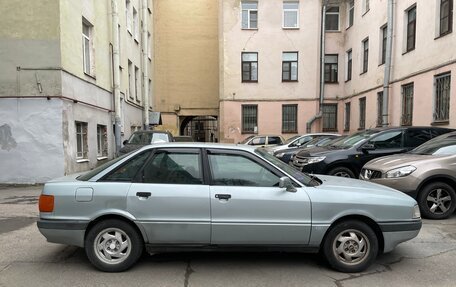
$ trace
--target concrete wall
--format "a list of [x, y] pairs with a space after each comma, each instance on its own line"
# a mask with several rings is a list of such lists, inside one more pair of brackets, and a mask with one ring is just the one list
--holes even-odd
[[19, 183], [26, 184], [41, 183], [64, 174], [62, 127], [62, 101], [58, 100], [34, 99], [0, 99], [0, 183]]
[[175, 116], [168, 114], [162, 117], [163, 127], [178, 135], [179, 131], [177, 116], [186, 115], [218, 115], [218, 68], [218, 1], [208, 0], [189, 1], [185, 0], [176, 0], [174, 1], [154, 1], [154, 53], [155, 57], [154, 70], [154, 110], [163, 112], [176, 114]]

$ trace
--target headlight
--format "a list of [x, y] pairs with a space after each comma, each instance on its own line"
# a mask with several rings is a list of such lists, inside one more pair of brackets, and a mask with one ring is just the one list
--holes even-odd
[[322, 161], [325, 160], [326, 157], [324, 156], [320, 157], [310, 157], [306, 159], [308, 159], [307, 164], [317, 163]]
[[416, 167], [409, 165], [410, 166], [406, 166], [394, 169], [387, 172], [386, 173], [386, 178], [395, 178], [402, 177], [406, 176], [410, 174], [416, 170]]
[[419, 206], [417, 205], [414, 206], [413, 215], [413, 219], [416, 219], [421, 218]]
[[279, 153], [275, 155], [275, 157], [280, 158], [281, 158], [286, 154], [284, 153]]

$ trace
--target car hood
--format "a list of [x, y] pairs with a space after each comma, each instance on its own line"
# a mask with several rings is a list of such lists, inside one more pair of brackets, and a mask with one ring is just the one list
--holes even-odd
[[427, 155], [413, 154], [410, 153], [406, 154], [399, 154], [391, 156], [386, 156], [371, 160], [364, 166], [364, 168], [376, 170], [385, 172], [393, 169], [409, 165], [422, 165], [428, 162], [432, 162], [440, 158], [448, 157], [446, 156], [431, 155]]

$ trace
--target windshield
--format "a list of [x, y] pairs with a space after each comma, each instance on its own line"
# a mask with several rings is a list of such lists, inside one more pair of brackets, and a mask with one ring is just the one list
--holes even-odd
[[367, 130], [369, 131], [364, 131], [356, 133], [352, 135], [337, 141], [333, 142], [330, 146], [344, 149], [350, 148], [370, 138], [373, 134], [377, 133], [377, 131], [371, 130]]
[[86, 181], [87, 181], [103, 170], [109, 167], [118, 162], [124, 158], [128, 156], [134, 152], [136, 152], [137, 151], [132, 151], [132, 152], [125, 154], [119, 157], [109, 161], [97, 167], [92, 170], [88, 171], [88, 172], [83, 174], [76, 178], [77, 180]]
[[409, 152], [413, 154], [432, 155], [456, 155], [456, 134], [452, 134], [448, 135], [444, 135], [430, 140]]
[[248, 137], [239, 143], [243, 144], [246, 144], [249, 140], [253, 138], [255, 136], [250, 136]]
[[291, 137], [284, 142], [284, 144], [288, 144], [294, 141], [295, 140], [300, 137], [300, 135], [296, 135], [296, 136]]
[[274, 156], [269, 154], [264, 148], [258, 148], [256, 149], [255, 150], [255, 154], [256, 153], [275, 165], [287, 173], [300, 182], [305, 185], [309, 185], [312, 180], [312, 178], [305, 174], [297, 170], [278, 159]]
[[133, 133], [128, 141], [129, 144], [147, 144], [151, 143], [152, 134], [150, 133], [138, 132], [134, 132], [136, 133]]

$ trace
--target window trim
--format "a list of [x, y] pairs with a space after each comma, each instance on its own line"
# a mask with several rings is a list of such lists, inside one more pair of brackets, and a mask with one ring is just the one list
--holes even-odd
[[[300, 9], [299, 0], [284, 0], [283, 3], [284, 4], [288, 2], [289, 3], [294, 3], [298, 4], [298, 8], [297, 9], [285, 8], [283, 6], [282, 11], [282, 29], [287, 29], [291, 30], [296, 29], [300, 29], [300, 16], [299, 18]], [[291, 27], [285, 26], [285, 12], [287, 11], [292, 12], [296, 12], [297, 19], [296, 22], [297, 27]]]

